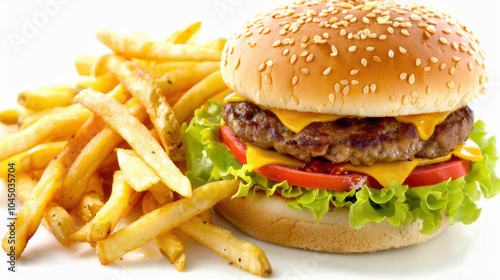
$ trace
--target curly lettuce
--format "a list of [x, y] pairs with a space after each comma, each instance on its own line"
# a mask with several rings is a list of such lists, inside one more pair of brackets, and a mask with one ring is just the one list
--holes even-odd
[[238, 191], [233, 197], [246, 197], [252, 200], [257, 192], [263, 192], [268, 196], [278, 194], [290, 199], [286, 206], [301, 211], [307, 208], [318, 221], [332, 207], [348, 207], [350, 211], [350, 225], [354, 228], [361, 228], [366, 222], [381, 222], [386, 219], [394, 226], [411, 223], [419, 219], [423, 221], [422, 233], [431, 234], [441, 227], [442, 211], [446, 212], [450, 225], [459, 222], [469, 224], [477, 220], [481, 212], [476, 203], [481, 197], [491, 198], [500, 193], [500, 180], [495, 173], [497, 154], [495, 137], [488, 135], [485, 131], [485, 124], [481, 121], [476, 122], [473, 133], [468, 136], [480, 147], [484, 157], [483, 161], [473, 163], [472, 171], [466, 176], [455, 180], [450, 180], [434, 185], [410, 188], [393, 181], [389, 188], [373, 189], [366, 186], [359, 190], [343, 191], [334, 191], [302, 188], [288, 185], [286, 181], [278, 183], [250, 171], [247, 166], [240, 163], [220, 140], [221, 105], [212, 101], [207, 106], [197, 110], [191, 122], [182, 126], [188, 171], [186, 175], [195, 187], [214, 181], [229, 179], [240, 179], [241, 183]]

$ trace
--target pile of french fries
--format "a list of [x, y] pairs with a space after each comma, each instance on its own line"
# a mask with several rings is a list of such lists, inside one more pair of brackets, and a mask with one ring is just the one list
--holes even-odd
[[[232, 195], [237, 191], [240, 182], [233, 180], [210, 183], [193, 190], [189, 181], [183, 174], [185, 163], [180, 124], [190, 120], [195, 110], [209, 100], [220, 101], [230, 91], [221, 79], [219, 64], [225, 39], [217, 39], [201, 45], [195, 42], [202, 23], [194, 23], [178, 30], [165, 41], [154, 41], [137, 37], [120, 35], [102, 28], [95, 36], [113, 52], [99, 57], [84, 55], [78, 57], [75, 62], [77, 73], [85, 78], [73, 85], [45, 86], [36, 91], [21, 92], [18, 96], [19, 109], [11, 109], [0, 112], [0, 122], [9, 125], [17, 125], [18, 131], [0, 140], [0, 176], [6, 180], [8, 167], [15, 166], [16, 194], [24, 203], [17, 216], [14, 249], [16, 260], [20, 257], [26, 246], [41, 224], [47, 227], [63, 246], [69, 246], [74, 242], [87, 242], [94, 248], [100, 263], [106, 265], [153, 240], [162, 254], [180, 271], [184, 270], [186, 259], [183, 243], [176, 237], [177, 230], [189, 236], [241, 268], [259, 276], [272, 276], [272, 269], [264, 252], [252, 243], [238, 239], [229, 231], [213, 225], [210, 208], [219, 201]], [[119, 221], [141, 204], [143, 216], [118, 230], [114, 230]], [[6, 235], [2, 241], [2, 248], [7, 252], [12, 249]]]

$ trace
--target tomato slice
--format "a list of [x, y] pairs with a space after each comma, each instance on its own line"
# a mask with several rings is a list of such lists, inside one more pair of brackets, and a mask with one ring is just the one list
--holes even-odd
[[[354, 173], [331, 174], [322, 172], [311, 172], [305, 171], [292, 167], [274, 164], [269, 164], [254, 170], [254, 172], [274, 181], [280, 182], [286, 180], [290, 185], [307, 188], [346, 191], [353, 189], [360, 189], [365, 185], [372, 188], [379, 189], [383, 187], [372, 177], [364, 174]], [[413, 170], [404, 183], [410, 187], [414, 187], [438, 184], [449, 179], [455, 180], [468, 174], [472, 167], [472, 162], [454, 157], [446, 162], [418, 167]], [[221, 140], [226, 146], [241, 163], [246, 164], [246, 147], [243, 141], [234, 135], [230, 128], [225, 125], [221, 125]], [[320, 164], [314, 164], [314, 166], [329, 170], [335, 170], [336, 164], [323, 162]]]

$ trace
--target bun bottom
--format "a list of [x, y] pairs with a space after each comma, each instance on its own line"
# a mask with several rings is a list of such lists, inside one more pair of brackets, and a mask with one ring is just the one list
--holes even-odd
[[355, 253], [370, 252], [403, 247], [424, 242], [438, 235], [448, 224], [447, 216], [443, 215], [442, 225], [438, 231], [431, 235], [421, 234], [422, 224], [421, 220], [411, 224], [397, 226], [393, 226], [386, 220], [380, 223], [371, 222], [366, 224], [360, 229], [351, 228], [349, 222], [349, 210], [345, 208], [336, 208], [325, 214], [318, 222], [309, 210], [297, 211], [285, 206], [286, 199], [277, 195], [266, 198], [264, 194], [258, 194], [253, 200], [244, 198], [226, 199], [218, 203], [215, 208], [221, 215], [242, 231], [256, 238], [283, 246], [336, 253]]

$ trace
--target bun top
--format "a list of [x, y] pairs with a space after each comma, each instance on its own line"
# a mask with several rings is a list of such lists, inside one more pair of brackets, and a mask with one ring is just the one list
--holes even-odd
[[484, 60], [484, 52], [479, 46], [478, 40], [462, 25], [445, 13], [416, 4], [402, 5], [389, 1], [344, 1], [334, 0], [314, 1], [308, 0], [295, 2], [261, 14], [249, 22], [228, 40], [223, 53], [221, 70], [223, 78], [227, 85], [239, 94], [263, 106], [300, 111], [366, 117], [380, 117], [419, 114], [454, 110], [475, 99], [484, 89], [483, 85], [488, 78]]

